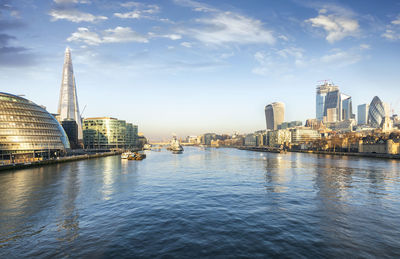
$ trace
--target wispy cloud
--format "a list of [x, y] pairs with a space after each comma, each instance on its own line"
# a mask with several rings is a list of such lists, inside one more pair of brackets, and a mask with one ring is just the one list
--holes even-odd
[[149, 14], [150, 15], [158, 13], [160, 11], [160, 7], [158, 5], [152, 4], [145, 4], [137, 2], [125, 2], [127, 3], [122, 3], [121, 6], [128, 8], [133, 8], [133, 10], [127, 12], [121, 13], [122, 12], [114, 13], [114, 16], [124, 19], [135, 19], [146, 18], [150, 18]]
[[79, 11], [75, 9], [62, 9], [58, 10], [54, 9], [49, 12], [49, 15], [52, 16], [52, 21], [62, 20], [66, 20], [77, 23], [84, 22], [94, 22], [109, 19], [105, 16], [96, 16], [92, 14]]
[[390, 24], [386, 25], [386, 29], [382, 36], [383, 37], [389, 40], [399, 40], [400, 38], [400, 15], [398, 15], [395, 19], [390, 22]]
[[254, 54], [254, 58], [258, 65], [251, 71], [255, 74], [260, 75], [280, 75], [287, 74], [291, 73], [294, 68], [303, 66], [305, 64], [304, 55], [304, 49], [295, 47], [287, 47], [280, 49], [274, 49], [270, 51], [259, 51]]
[[195, 20], [197, 26], [181, 29], [181, 33], [192, 37], [206, 44], [221, 45], [229, 43], [238, 44], [250, 44], [261, 43], [274, 44], [275, 40], [272, 31], [265, 29], [261, 21], [232, 12], [218, 12], [209, 17], [200, 18]]
[[334, 43], [335, 42], [341, 40], [346, 37], [353, 37], [359, 35], [359, 25], [358, 20], [353, 17], [354, 16], [353, 12], [352, 12], [340, 7], [330, 5], [325, 8], [320, 9], [318, 16], [306, 20], [307, 23], [311, 24], [312, 27], [320, 28], [324, 29], [326, 35], [325, 39], [330, 43]]
[[192, 10], [199, 12], [216, 12], [219, 10], [206, 4], [191, 0], [174, 0], [175, 3], [179, 5], [192, 8]]
[[147, 37], [139, 34], [128, 27], [121, 27], [119, 26], [113, 29], [108, 29], [101, 32], [100, 34], [96, 32], [91, 31], [87, 28], [83, 27], [78, 28], [78, 31], [73, 33], [66, 41], [73, 42], [81, 42], [85, 43], [89, 45], [98, 45], [104, 43], [117, 43], [132, 42], [147, 43], [148, 41]]
[[78, 3], [83, 4], [89, 4], [92, 2], [89, 0], [55, 0], [53, 1], [57, 4], [63, 5], [67, 5], [78, 4]]
[[94, 15], [90, 13], [80, 11], [75, 7], [79, 4], [89, 4], [92, 2], [88, 0], [54, 0], [56, 6], [48, 13], [51, 17], [51, 21], [65, 20], [77, 23], [84, 22], [89, 22], [91, 23], [109, 19], [105, 16], [99, 15]]

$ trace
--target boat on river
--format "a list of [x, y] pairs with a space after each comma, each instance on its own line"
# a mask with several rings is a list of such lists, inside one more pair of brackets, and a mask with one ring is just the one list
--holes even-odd
[[130, 160], [142, 160], [146, 158], [146, 154], [137, 152], [132, 153], [130, 156], [129, 155], [127, 159]]
[[176, 136], [173, 136], [173, 138], [170, 143], [169, 147], [167, 149], [171, 151], [173, 152], [171, 153], [177, 154], [181, 154], [183, 151], [184, 150], [182, 146]]
[[130, 156], [134, 154], [130, 151], [128, 151], [121, 154], [121, 159], [128, 159], [129, 155]]

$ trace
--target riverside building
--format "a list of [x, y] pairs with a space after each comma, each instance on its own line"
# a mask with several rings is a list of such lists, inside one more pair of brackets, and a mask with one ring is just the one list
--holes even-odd
[[369, 106], [368, 117], [368, 124], [375, 128], [377, 128], [381, 127], [381, 124], [385, 117], [388, 117], [389, 115], [388, 105], [382, 102], [378, 96], [375, 96], [371, 102]]
[[123, 120], [119, 120], [115, 118], [107, 117], [97, 117], [95, 118], [90, 118], [84, 119], [83, 124], [83, 140], [85, 149], [99, 149], [103, 150], [118, 149], [128, 149], [133, 148], [137, 146], [138, 132], [138, 127], [134, 125]]
[[[63, 68], [62, 79], [59, 101], [58, 110], [58, 119], [61, 124], [64, 125], [63, 120], [70, 121], [72, 120], [76, 122], [77, 128], [78, 140], [83, 140], [82, 122], [79, 110], [75, 79], [73, 71], [71, 52], [69, 48], [66, 48], [65, 52], [65, 56]], [[75, 139], [75, 135], [68, 135], [68, 138]], [[67, 122], [64, 124], [70, 126], [72, 122]], [[69, 129], [67, 133], [71, 132]]]
[[265, 108], [266, 126], [267, 130], [276, 130], [278, 129], [278, 125], [282, 124], [284, 121], [284, 117], [285, 107], [284, 103], [280, 102], [275, 102], [266, 106]]
[[358, 125], [364, 125], [368, 123], [368, 116], [369, 108], [369, 104], [360, 104], [362, 105], [358, 105], [357, 110], [357, 119]]
[[36, 160], [44, 158], [56, 157], [65, 153], [70, 146], [66, 133], [58, 121], [42, 107], [22, 97], [6, 93], [0, 93], [0, 152], [2, 160], [8, 160], [12, 162], [23, 162]]

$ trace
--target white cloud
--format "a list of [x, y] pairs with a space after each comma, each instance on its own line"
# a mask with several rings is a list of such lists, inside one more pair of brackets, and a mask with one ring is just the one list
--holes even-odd
[[134, 8], [134, 10], [128, 12], [122, 13], [114, 13], [114, 16], [124, 19], [135, 19], [146, 18], [150, 18], [150, 16], [149, 15], [157, 13], [160, 11], [160, 7], [157, 5], [151, 4], [153, 5], [147, 5], [142, 3], [134, 2], [129, 2], [121, 4], [121, 6], [129, 8]]
[[55, 3], [58, 4], [62, 5], [75, 4], [81, 3], [82, 4], [88, 4], [92, 3], [88, 0], [54, 0]]
[[258, 64], [252, 71], [254, 74], [263, 75], [285, 75], [289, 74], [296, 68], [305, 66], [307, 62], [304, 59], [304, 50], [300, 48], [294, 47], [288, 47], [283, 49], [268, 51], [259, 51], [254, 54], [254, 58]]
[[89, 13], [82, 12], [74, 9], [66, 9], [64, 10], [51, 10], [49, 14], [51, 17], [52, 15], [52, 21], [62, 20], [66, 20], [77, 23], [82, 22], [95, 22], [101, 20], [107, 20], [108, 18], [104, 16], [96, 16]]
[[306, 20], [306, 22], [310, 23], [314, 27], [323, 28], [326, 33], [326, 40], [331, 43], [338, 41], [346, 37], [352, 36], [356, 36], [359, 32], [359, 24], [357, 20], [346, 15], [340, 14], [328, 14], [328, 9], [321, 9], [317, 17]]
[[182, 42], [180, 45], [187, 48], [191, 48], [192, 46], [193, 45], [189, 42]]
[[103, 42], [106, 43], [127, 42], [136, 42], [147, 43], [148, 39], [145, 37], [132, 30], [128, 27], [121, 27], [119, 26], [113, 29], [108, 29], [104, 31]]
[[149, 41], [146, 37], [139, 34], [128, 27], [118, 27], [117, 28], [104, 30], [101, 35], [95, 32], [91, 32], [88, 28], [79, 27], [77, 32], [72, 33], [72, 35], [66, 41], [72, 42], [74, 41], [79, 42], [83, 42], [89, 45], [98, 45], [104, 43], [112, 43], [135, 42], [146, 43]]
[[178, 40], [182, 38], [182, 36], [178, 34], [166, 34], [168, 35], [163, 35], [163, 37], [168, 38], [172, 40]]
[[175, 3], [179, 5], [192, 8], [192, 10], [199, 12], [217, 12], [218, 10], [207, 5], [206, 4], [191, 0], [174, 0]]
[[360, 44], [360, 49], [362, 50], [366, 50], [371, 48], [371, 46], [367, 44]]
[[198, 28], [191, 28], [181, 32], [187, 34], [206, 44], [211, 44], [220, 45], [229, 43], [244, 44], [262, 43], [273, 44], [275, 39], [271, 31], [264, 28], [261, 21], [230, 12], [221, 12], [209, 17], [198, 19], [195, 21], [202, 27]]
[[83, 27], [79, 27], [77, 32], [72, 33], [72, 35], [66, 40], [70, 42], [75, 41], [83, 42], [89, 45], [97, 45], [103, 42], [102, 41], [102, 40], [98, 34], [94, 32], [90, 32], [89, 29]]
[[385, 31], [381, 36], [389, 40], [400, 40], [400, 14], [395, 20], [391, 21], [391, 23], [390, 24], [386, 26], [386, 30]]

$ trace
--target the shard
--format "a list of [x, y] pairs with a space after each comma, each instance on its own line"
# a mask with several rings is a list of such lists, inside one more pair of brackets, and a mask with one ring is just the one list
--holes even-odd
[[61, 88], [60, 92], [60, 96], [58, 110], [59, 121], [61, 122], [67, 120], [73, 120], [76, 122], [78, 131], [78, 139], [81, 140], [83, 139], [82, 126], [81, 116], [80, 115], [78, 102], [76, 89], [75, 78], [74, 76], [70, 49], [67, 47], [65, 51], [65, 56], [63, 68]]

